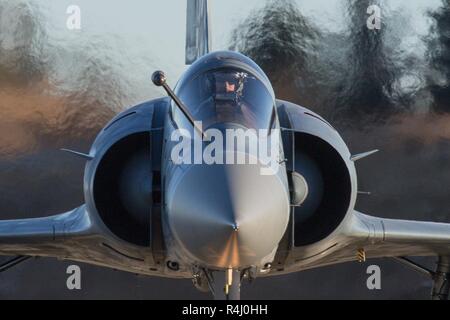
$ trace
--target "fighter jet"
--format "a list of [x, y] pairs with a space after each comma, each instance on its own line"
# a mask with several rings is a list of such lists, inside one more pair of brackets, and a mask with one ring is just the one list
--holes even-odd
[[[270, 81], [262, 69], [251, 59], [237, 52], [210, 52], [210, 22], [207, 0], [188, 0], [187, 11], [186, 63], [189, 67], [172, 91], [163, 72], [157, 71], [152, 75], [153, 84], [164, 89], [168, 96], [138, 105], [119, 114], [101, 131], [87, 154], [72, 150], [63, 150], [86, 161], [84, 180], [85, 203], [72, 211], [49, 217], [22, 220], [0, 221], [0, 255], [17, 256], [0, 267], [2, 272], [31, 257], [49, 257], [91, 264], [144, 275], [180, 279], [191, 279], [199, 290], [211, 292], [216, 299], [240, 299], [240, 282], [263, 277], [271, 277], [340, 263], [384, 257], [392, 257], [428, 274], [434, 279], [433, 299], [448, 299], [450, 268], [450, 224], [383, 219], [364, 214], [354, 209], [359, 193], [355, 163], [375, 154], [377, 150], [353, 155], [338, 132], [322, 117], [303, 107], [276, 98]], [[241, 143], [228, 143], [248, 135], [249, 131], [266, 133], [255, 140], [269, 142], [271, 165], [251, 146], [252, 137]], [[213, 144], [217, 145], [221, 137], [223, 148], [210, 153], [216, 161], [192, 161], [191, 155], [179, 151], [181, 139], [187, 150], [205, 150]], [[437, 256], [439, 265], [435, 271], [424, 268], [407, 258], [412, 256]], [[249, 160], [247, 164], [228, 161], [236, 155]]]

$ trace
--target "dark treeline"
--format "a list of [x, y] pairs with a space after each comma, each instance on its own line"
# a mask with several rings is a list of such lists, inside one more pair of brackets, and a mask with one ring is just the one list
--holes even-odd
[[[46, 136], [55, 143], [68, 145], [69, 139], [76, 142], [80, 140], [91, 141], [104, 124], [118, 111], [128, 104], [129, 85], [122, 75], [123, 62], [114, 60], [117, 52], [111, 45], [112, 41], [108, 37], [90, 38], [80, 35], [67, 33], [67, 39], [55, 37], [42, 9], [37, 2], [24, 0], [0, 1], [0, 133], [4, 137], [0, 142], [0, 155], [13, 154], [17, 149], [31, 151], [45, 146], [33, 146], [34, 141], [25, 143], [25, 138], [13, 137], [14, 132], [19, 132], [20, 128], [27, 127], [27, 136], [40, 137]], [[11, 139], [5, 138], [6, 133]]]
[[[305, 91], [308, 83], [306, 79], [311, 72], [310, 64], [313, 57], [312, 53], [319, 39], [319, 35], [316, 28], [302, 15], [294, 3], [289, 0], [270, 1], [262, 10], [252, 13], [251, 17], [236, 27], [233, 33], [230, 49], [238, 51], [254, 59], [268, 75], [277, 91], [277, 95], [286, 99], [297, 101], [304, 101], [299, 86]], [[302, 75], [304, 81], [300, 84], [298, 75]]]
[[346, 5], [348, 24], [348, 30], [344, 40], [348, 47], [344, 59], [346, 69], [344, 73], [340, 75], [339, 80], [336, 84], [335, 100], [335, 113], [345, 118], [358, 118], [372, 116], [377, 118], [387, 116], [395, 110], [393, 98], [393, 85], [398, 73], [391, 57], [386, 54], [385, 36], [387, 28], [385, 18], [381, 22], [381, 29], [369, 29], [367, 25], [368, 14], [366, 9], [371, 5], [378, 5], [382, 8], [380, 1], [366, 0], [354, 1], [348, 0]]
[[432, 68], [431, 75], [429, 79], [430, 86], [430, 90], [434, 98], [434, 102], [435, 110], [439, 112], [450, 112], [450, 0], [443, 0], [443, 6], [437, 11], [431, 13], [431, 17], [435, 20], [432, 29], [432, 39], [429, 43], [429, 56]]
[[0, 83], [5, 82], [23, 85], [40, 79], [44, 76], [45, 70], [42, 54], [42, 40], [46, 35], [43, 24], [43, 20], [39, 11], [34, 4], [23, 2], [0, 2]]
[[[278, 97], [296, 102], [311, 108], [340, 123], [380, 122], [387, 119], [392, 115], [407, 111], [422, 110], [450, 111], [450, 0], [443, 0], [443, 6], [437, 11], [431, 13], [434, 23], [430, 33], [431, 41], [424, 41], [429, 47], [428, 59], [421, 61], [418, 57], [409, 56], [398, 49], [399, 43], [393, 38], [405, 18], [398, 12], [391, 12], [388, 1], [382, 0], [344, 0], [343, 4], [346, 26], [343, 32], [326, 31], [319, 28], [301, 13], [293, 0], [274, 1], [269, 0], [265, 6], [253, 13], [235, 29], [231, 41], [231, 48], [248, 55], [261, 65], [271, 79]], [[367, 24], [368, 17], [367, 8], [372, 5], [378, 5], [382, 10], [381, 29], [368, 29]], [[413, 74], [419, 83], [413, 89], [405, 88], [404, 79]], [[426, 90], [434, 98], [430, 106], [420, 100], [425, 94]], [[430, 69], [436, 70], [427, 82], [421, 80]], [[418, 66], [425, 63], [427, 67]]]

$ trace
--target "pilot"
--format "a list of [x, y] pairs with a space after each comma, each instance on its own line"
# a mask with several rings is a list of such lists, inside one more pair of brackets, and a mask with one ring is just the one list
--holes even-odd
[[240, 72], [217, 72], [213, 74], [214, 80], [214, 94], [216, 118], [216, 122], [240, 122], [244, 119], [248, 122], [251, 127], [255, 127], [255, 117], [254, 110], [252, 111], [250, 107], [246, 104], [244, 95], [246, 83], [248, 76], [246, 73]]

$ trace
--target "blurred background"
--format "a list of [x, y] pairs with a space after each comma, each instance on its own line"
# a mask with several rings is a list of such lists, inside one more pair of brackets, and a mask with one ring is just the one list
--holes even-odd
[[[338, 128], [354, 154], [380, 148], [380, 153], [358, 164], [360, 190], [373, 192], [359, 199], [357, 209], [365, 213], [383, 217], [450, 222], [450, 0], [246, 0], [212, 0], [213, 50], [235, 49], [253, 58], [270, 77], [278, 98], [295, 102], [318, 112]], [[158, 1], [136, 0], [119, 3], [103, 0], [0, 0], [0, 219], [12, 219], [51, 215], [67, 211], [83, 203], [82, 183], [84, 162], [57, 151], [62, 147], [87, 151], [99, 130], [117, 113], [131, 106], [163, 95], [150, 83], [150, 76], [155, 69], [165, 70], [173, 86], [184, 70], [185, 1], [174, 0]], [[259, 279], [251, 285], [244, 284], [243, 299], [428, 299], [432, 281], [388, 259], [361, 264], [352, 263], [275, 278]], [[68, 291], [66, 287], [66, 268], [70, 263], [46, 258], [29, 261], [0, 275], [0, 299], [210, 299], [194, 289], [191, 282], [142, 277], [106, 269], [82, 265], [82, 291]], [[366, 285], [366, 269], [369, 264], [380, 264], [382, 272], [382, 291], [368, 291]], [[382, 10], [381, 30], [369, 30], [366, 25], [368, 6], [378, 4]], [[81, 30], [69, 30], [66, 25], [69, 5], [77, 5], [81, 10]], [[435, 259], [418, 259], [432, 268]]]

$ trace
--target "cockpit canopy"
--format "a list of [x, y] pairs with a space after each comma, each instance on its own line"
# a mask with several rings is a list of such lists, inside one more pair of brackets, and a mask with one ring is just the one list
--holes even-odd
[[[195, 121], [201, 121], [204, 130], [215, 127], [223, 123], [237, 125], [249, 129], [271, 129], [276, 118], [273, 90], [266, 76], [253, 61], [239, 54], [226, 52], [222, 53], [214, 53], [206, 56], [196, 62], [178, 84], [175, 92], [189, 110]], [[172, 117], [179, 127], [186, 128], [190, 125], [185, 117], [177, 107], [172, 105]]]

